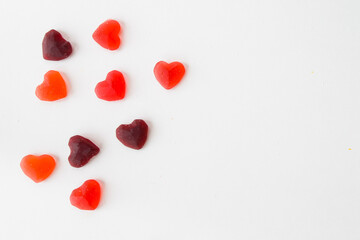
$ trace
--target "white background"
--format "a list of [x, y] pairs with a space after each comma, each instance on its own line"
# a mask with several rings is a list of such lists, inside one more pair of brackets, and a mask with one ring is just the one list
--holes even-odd
[[[226, 1], [114, 0], [10, 1], [0, 0], [0, 76], [1, 80], [0, 113], [0, 239], [115, 239], [138, 240], [209, 240], [266, 239], [303, 240], [334, 239], [359, 240], [360, 233], [360, 2], [356, 0], [242, 0]], [[69, 202], [70, 192], [91, 177], [103, 182], [103, 197], [98, 210], [90, 212], [77, 210]], [[37, 185], [24, 175], [18, 165], [25, 154], [53, 154], [57, 161], [56, 171], [44, 182]], [[142, 118], [150, 124], [149, 138], [144, 148], [138, 151], [124, 147], [114, 136], [117, 125], [130, 122], [136, 118]], [[42, 82], [44, 74], [51, 69], [60, 71], [68, 82], [69, 94], [66, 99], [51, 103], [38, 101], [34, 93], [36, 86]], [[68, 139], [77, 133], [89, 138], [101, 147], [101, 153], [80, 170], [68, 165]], [[94, 86], [110, 71], [115, 69], [125, 73], [128, 89], [125, 99], [117, 102], [105, 102], [95, 97]], [[45, 33], [53, 27], [72, 43], [74, 50], [70, 58], [59, 62], [42, 60], [41, 42]], [[187, 72], [182, 82], [171, 91], [164, 90], [153, 77], [153, 66], [160, 60], [185, 62]], [[118, 52], [107, 51], [94, 42], [91, 36], [98, 25], [111, 17], [122, 24], [122, 44]]]

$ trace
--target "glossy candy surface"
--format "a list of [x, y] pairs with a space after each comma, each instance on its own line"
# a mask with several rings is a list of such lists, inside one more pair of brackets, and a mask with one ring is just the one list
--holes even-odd
[[28, 155], [21, 159], [20, 167], [25, 174], [26, 175], [36, 183], [38, 183], [44, 180], [50, 176], [54, 169], [56, 165], [55, 159], [52, 156], [48, 155], [34, 156], [36, 155]]
[[125, 96], [126, 89], [126, 85], [125, 80], [122, 73], [118, 71], [115, 70], [108, 73], [106, 78], [104, 81], [100, 82], [96, 85], [95, 92], [98, 98], [108, 101], [114, 101], [123, 99]]
[[43, 54], [43, 58], [47, 60], [51, 60], [58, 61], [66, 58], [71, 55], [72, 51], [72, 47], [70, 43], [64, 39], [60, 33], [53, 29], [48, 32], [45, 35], [43, 39], [42, 46]]
[[130, 148], [137, 149], [135, 150], [141, 149], [144, 145], [147, 139], [148, 131], [148, 126], [145, 121], [144, 121], [140, 119], [136, 119], [130, 124], [123, 124], [119, 126], [116, 130], [116, 136], [121, 143]]
[[66, 97], [67, 95], [67, 91], [66, 84], [60, 73], [56, 71], [52, 70], [50, 70], [44, 75], [44, 79], [43, 83], [39, 85], [36, 89], [35, 93], [37, 97], [41, 100], [46, 101], [55, 101]]
[[95, 41], [101, 46], [106, 49], [111, 50], [115, 50], [119, 48], [121, 41], [119, 35], [121, 30], [121, 26], [120, 25], [117, 21], [113, 20], [107, 20], [98, 27], [95, 31], [92, 36]]
[[160, 61], [155, 65], [154, 70], [154, 74], [159, 83], [166, 89], [170, 89], [174, 87], [180, 82], [183, 77], [185, 73], [185, 68], [183, 64], [179, 62], [173, 62], [169, 64], [163, 61]]
[[85, 181], [80, 187], [73, 190], [70, 196], [70, 201], [72, 205], [82, 210], [94, 210], [98, 207], [101, 197], [101, 187], [99, 183], [95, 180], [92, 179]]
[[76, 136], [71, 137], [69, 141], [68, 145], [70, 148], [70, 154], [68, 158], [70, 165], [74, 167], [79, 168], [85, 165], [89, 162], [91, 158], [99, 153], [100, 149], [92, 142], [88, 139], [78, 135], [74, 135]]

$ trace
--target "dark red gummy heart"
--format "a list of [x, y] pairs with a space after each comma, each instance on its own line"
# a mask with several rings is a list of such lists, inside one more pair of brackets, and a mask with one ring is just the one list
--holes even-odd
[[52, 60], [56, 61], [64, 59], [71, 55], [72, 51], [72, 47], [70, 43], [64, 39], [60, 33], [53, 29], [51, 30], [45, 34], [42, 44], [43, 54], [43, 58], [47, 60]]
[[70, 154], [68, 158], [70, 165], [77, 168], [81, 167], [85, 165], [89, 162], [91, 158], [99, 153], [100, 149], [92, 142], [88, 139], [78, 135], [74, 135], [76, 136], [71, 137], [68, 144], [70, 148]]
[[110, 72], [107, 75], [106, 80], [100, 82], [96, 85], [95, 92], [98, 98], [108, 101], [114, 101], [123, 99], [125, 95], [126, 89], [126, 84], [122, 73], [118, 71], [115, 70]]
[[141, 149], [144, 145], [147, 139], [148, 130], [148, 126], [145, 121], [144, 121], [140, 119], [136, 119], [130, 124], [123, 124], [119, 126], [116, 130], [116, 136], [121, 143], [128, 147], [135, 149]]
[[179, 62], [173, 62], [169, 64], [163, 61], [160, 61], [155, 65], [154, 70], [154, 74], [159, 83], [166, 89], [170, 89], [174, 87], [180, 82], [183, 77], [185, 73], [185, 68], [183, 64]]
[[98, 27], [95, 31], [92, 36], [95, 41], [101, 46], [106, 49], [113, 50], [115, 50], [119, 48], [121, 41], [119, 35], [121, 28], [120, 24], [117, 21], [113, 20], [107, 20]]
[[101, 195], [101, 187], [99, 183], [95, 180], [91, 179], [86, 181], [78, 188], [73, 190], [70, 196], [70, 201], [72, 205], [82, 210], [95, 210], [98, 206], [100, 201]]

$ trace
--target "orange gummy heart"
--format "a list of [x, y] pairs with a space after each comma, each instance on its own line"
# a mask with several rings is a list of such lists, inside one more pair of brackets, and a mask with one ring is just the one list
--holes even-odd
[[56, 165], [55, 159], [52, 156], [48, 155], [34, 156], [36, 155], [26, 155], [21, 161], [20, 166], [22, 170], [25, 174], [26, 175], [36, 183], [38, 183], [44, 180], [50, 176], [54, 169]]
[[119, 35], [121, 28], [120, 24], [117, 21], [113, 20], [107, 20], [98, 27], [95, 31], [92, 36], [95, 41], [101, 46], [106, 49], [111, 50], [115, 50], [119, 48], [121, 41]]
[[169, 64], [163, 61], [160, 61], [155, 65], [154, 70], [154, 74], [159, 83], [166, 89], [170, 89], [174, 87], [180, 82], [183, 77], [185, 73], [185, 68], [183, 64], [179, 62], [173, 62]]
[[50, 70], [45, 74], [43, 83], [39, 85], [36, 89], [35, 93], [37, 97], [41, 100], [46, 101], [55, 101], [66, 97], [67, 95], [67, 90], [65, 82], [60, 73], [56, 71], [52, 70]]

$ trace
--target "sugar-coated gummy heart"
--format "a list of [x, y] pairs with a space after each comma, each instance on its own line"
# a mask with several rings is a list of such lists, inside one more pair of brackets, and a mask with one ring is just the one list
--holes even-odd
[[174, 87], [180, 82], [183, 77], [185, 73], [185, 68], [183, 64], [179, 62], [173, 62], [169, 64], [163, 61], [160, 61], [155, 65], [154, 70], [154, 74], [159, 83], [166, 89], [170, 89]]
[[96, 85], [95, 92], [98, 98], [108, 101], [114, 101], [123, 99], [125, 95], [126, 89], [126, 84], [122, 73], [118, 71], [115, 70], [110, 72], [107, 75], [106, 80], [100, 82]]
[[145, 121], [140, 119], [136, 119], [130, 124], [123, 124], [119, 126], [116, 130], [116, 136], [121, 143], [130, 148], [137, 149], [141, 149], [144, 145], [147, 139], [148, 131], [148, 126]]
[[100, 201], [101, 195], [101, 187], [99, 183], [95, 180], [91, 179], [86, 181], [85, 181], [80, 187], [73, 190], [70, 196], [70, 201], [72, 205], [82, 210], [95, 210], [98, 206]]
[[58, 61], [66, 58], [71, 55], [72, 51], [72, 47], [70, 43], [64, 39], [60, 33], [53, 29], [51, 30], [45, 34], [42, 44], [43, 56], [44, 59]]
[[21, 159], [20, 167], [25, 174], [26, 175], [36, 183], [38, 183], [44, 180], [50, 176], [54, 169], [56, 165], [55, 159], [52, 156], [48, 155], [42, 155], [38, 156], [32, 155], [28, 155]]
[[121, 30], [121, 26], [120, 25], [117, 21], [113, 20], [107, 20], [98, 27], [95, 31], [92, 36], [95, 41], [101, 46], [106, 49], [111, 50], [115, 50], [119, 48], [121, 41], [119, 35]]
[[56, 71], [52, 70], [50, 70], [45, 74], [43, 83], [37, 87], [35, 93], [37, 97], [41, 100], [46, 101], [55, 101], [66, 97], [67, 95], [67, 91], [66, 84], [60, 73]]
[[76, 136], [71, 137], [69, 141], [68, 145], [70, 148], [70, 154], [68, 158], [70, 165], [74, 167], [79, 168], [85, 165], [89, 162], [92, 157], [98, 154], [100, 150], [93, 142], [88, 139], [78, 135], [74, 135]]

